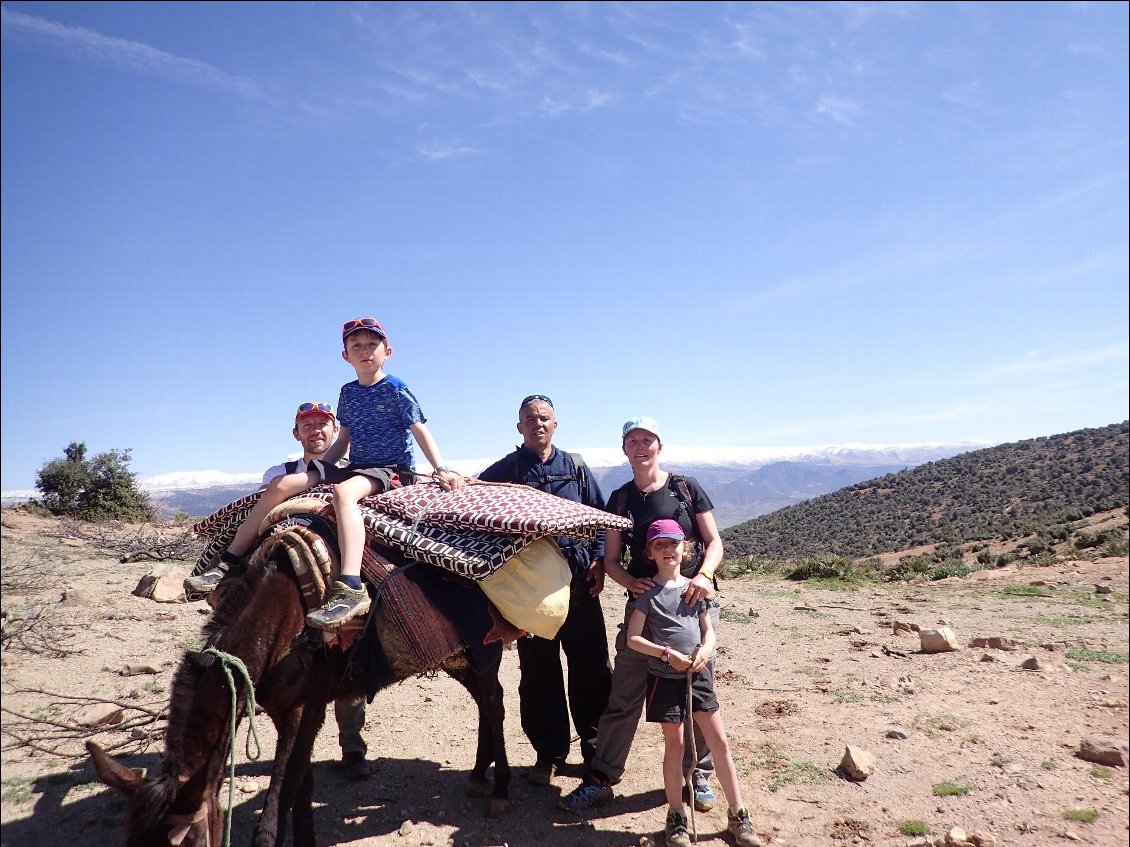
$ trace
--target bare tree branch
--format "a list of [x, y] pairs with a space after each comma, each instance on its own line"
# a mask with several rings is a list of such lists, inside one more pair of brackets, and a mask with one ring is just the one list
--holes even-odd
[[[62, 758], [80, 759], [86, 756], [83, 741], [96, 736], [106, 736], [100, 743], [105, 750], [115, 751], [127, 748], [135, 752], [143, 752], [155, 741], [163, 738], [168, 705], [161, 701], [141, 702], [119, 699], [58, 693], [38, 688], [5, 688], [5, 696], [20, 694], [37, 696], [43, 701], [30, 713], [0, 706], [0, 711], [9, 717], [0, 728], [0, 750], [7, 751], [22, 748], [28, 748]], [[112, 725], [82, 726], [75, 719], [86, 706], [108, 704], [123, 709], [124, 719]], [[69, 715], [58, 713], [70, 708]]]

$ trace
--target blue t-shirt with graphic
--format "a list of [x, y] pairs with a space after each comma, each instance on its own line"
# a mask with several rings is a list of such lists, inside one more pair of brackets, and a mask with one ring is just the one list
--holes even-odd
[[337, 411], [339, 421], [348, 428], [350, 440], [349, 459], [351, 464], [366, 465], [400, 466], [415, 469], [412, 451], [413, 438], [408, 428], [413, 424], [426, 422], [418, 402], [404, 382], [388, 374], [374, 385], [363, 386], [356, 380], [343, 386], [339, 395]]

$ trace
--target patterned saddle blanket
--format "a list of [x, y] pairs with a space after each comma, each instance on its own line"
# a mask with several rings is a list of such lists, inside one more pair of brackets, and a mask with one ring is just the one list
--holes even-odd
[[[523, 485], [473, 482], [456, 491], [446, 492], [437, 483], [429, 481], [392, 490], [360, 501], [369, 541], [400, 551], [412, 560], [432, 564], [474, 581], [488, 578], [530, 543], [547, 536], [567, 536], [590, 541], [600, 529], [628, 530], [631, 520], [554, 496]], [[193, 572], [199, 573], [214, 565], [262, 494], [257, 492], [233, 502], [192, 527], [195, 533], [210, 539]], [[332, 487], [319, 485], [293, 500], [313, 498], [329, 504], [332, 500]], [[263, 532], [272, 521], [271, 515], [259, 529]]]
[[[555, 636], [567, 613], [570, 572], [551, 538], [562, 535], [590, 541], [600, 529], [627, 530], [631, 525], [630, 520], [521, 485], [473, 482], [451, 493], [432, 481], [400, 488], [360, 501], [370, 550], [392, 551], [410, 560], [434, 565], [454, 575], [476, 581], [512, 625], [549, 639]], [[194, 532], [210, 539], [193, 572], [199, 573], [213, 566], [262, 495], [258, 491], [232, 503], [195, 525]], [[288, 517], [305, 512], [332, 517], [332, 486], [318, 486], [274, 508], [259, 528], [261, 535]]]
[[[362, 571], [366, 579], [375, 586], [390, 611], [389, 620], [397, 630], [414, 667], [430, 671], [441, 666], [444, 661], [466, 647], [474, 651], [510, 642], [524, 633], [505, 619], [473, 582], [442, 575], [443, 571], [432, 571], [436, 576], [429, 581], [426, 572], [416, 573], [410, 567], [413, 563], [389, 550], [387, 557], [370, 546], [363, 553]], [[332, 582], [337, 567], [336, 534], [332, 506], [314, 500], [322, 513], [304, 512], [286, 516], [274, 523], [248, 565], [254, 568], [279, 553], [285, 555], [298, 582], [304, 607], [309, 612], [321, 606], [327, 586]], [[333, 633], [333, 642], [347, 649], [365, 629], [366, 619], [358, 619]], [[384, 682], [376, 679], [373, 691]]]

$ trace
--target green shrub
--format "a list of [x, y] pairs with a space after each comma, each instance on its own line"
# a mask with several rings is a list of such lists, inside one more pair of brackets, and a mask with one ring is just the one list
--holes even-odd
[[929, 834], [930, 828], [924, 821], [918, 820], [908, 820], [901, 822], [898, 826], [898, 830], [902, 835], [909, 836], [923, 836]]
[[1085, 648], [1072, 648], [1065, 654], [1067, 658], [1080, 661], [1113, 664], [1126, 664], [1130, 659], [1130, 654], [1105, 650], [1096, 650]]
[[957, 784], [945, 781], [932, 786], [932, 793], [936, 796], [963, 796], [967, 794], [971, 791], [970, 787]]
[[45, 463], [37, 474], [36, 487], [43, 495], [43, 505], [54, 514], [90, 521], [118, 520], [126, 522], [153, 520], [154, 512], [148, 498], [137, 486], [136, 475], [129, 470], [130, 450], [112, 450], [98, 454], [91, 459], [86, 458], [87, 449], [85, 443], [73, 442], [64, 450], [64, 456]]
[[786, 578], [793, 581], [816, 580], [824, 580], [853, 583], [861, 581], [863, 575], [853, 559], [842, 557], [823, 557], [810, 559], [803, 561], [786, 574]]
[[1085, 809], [1077, 808], [1075, 809], [1069, 809], [1064, 811], [1063, 816], [1067, 820], [1084, 823], [1091, 823], [1100, 815], [1097, 811], [1090, 809]]

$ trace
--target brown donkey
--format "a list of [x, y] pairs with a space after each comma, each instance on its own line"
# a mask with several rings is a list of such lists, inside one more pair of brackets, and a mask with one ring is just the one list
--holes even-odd
[[[256, 699], [275, 723], [278, 738], [265, 807], [253, 834], [254, 847], [275, 847], [288, 813], [292, 813], [294, 847], [314, 847], [312, 747], [325, 716], [326, 705], [336, 697], [361, 691], [363, 683], [346, 678], [346, 656], [341, 650], [305, 650], [294, 644], [306, 627], [299, 589], [285, 555], [277, 551], [261, 565], [251, 566], [242, 578], [229, 580], [212, 619], [205, 627], [206, 647], [241, 659], [256, 690]], [[143, 778], [92, 743], [87, 744], [98, 779], [127, 797], [126, 847], [217, 847], [224, 843], [224, 814], [219, 795], [231, 744], [231, 691], [220, 660], [212, 652], [187, 652], [174, 676], [161, 774]], [[466, 789], [473, 797], [490, 795], [488, 814], [499, 817], [509, 811], [510, 772], [503, 739], [503, 691], [497, 675], [503, 649], [497, 644], [473, 651], [466, 646], [439, 666], [468, 689], [479, 710], [476, 760]], [[385, 672], [380, 687], [435, 668], [412, 663], [389, 604], [378, 602], [369, 622]], [[239, 715], [243, 713], [246, 696], [237, 674]], [[476, 590], [466, 594], [482, 603], [485, 612], [486, 598]], [[493, 788], [486, 775], [491, 764], [495, 764]]]

